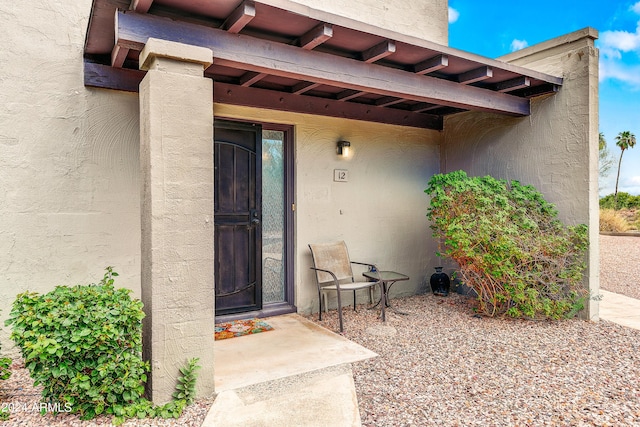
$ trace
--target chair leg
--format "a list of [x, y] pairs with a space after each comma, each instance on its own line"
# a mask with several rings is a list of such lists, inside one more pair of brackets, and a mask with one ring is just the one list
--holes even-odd
[[338, 291], [337, 294], [338, 311], [339, 319], [340, 332], [342, 333], [344, 331], [343, 322], [342, 309], [341, 296], [341, 292]]
[[322, 296], [322, 292], [319, 288], [318, 292], [319, 298], [319, 321], [322, 321], [322, 300], [323, 294]]
[[356, 290], [353, 290], [353, 297], [354, 313], [356, 310]]

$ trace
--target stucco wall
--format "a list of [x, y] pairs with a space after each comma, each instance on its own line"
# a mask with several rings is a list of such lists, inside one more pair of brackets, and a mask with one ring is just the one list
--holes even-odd
[[[264, 0], [262, 2], [306, 15], [311, 15], [317, 19], [322, 20], [322, 11], [335, 15], [355, 20], [391, 31], [427, 40], [444, 45], [448, 45], [448, 0], [322, 0]], [[339, 24], [332, 19], [331, 22]]]
[[[0, 324], [4, 323], [16, 294], [25, 291], [47, 292], [60, 284], [80, 284], [100, 281], [105, 266], [111, 265], [121, 274], [115, 284], [133, 289], [135, 297], [140, 297], [140, 188], [138, 95], [83, 87], [82, 51], [92, 0], [75, 1], [43, 0], [35, 7], [31, 2], [0, 2], [0, 36], [4, 46], [0, 53], [0, 151]], [[419, 288], [433, 262], [425, 216], [427, 203], [422, 191], [430, 175], [437, 171], [439, 133], [332, 119], [310, 120], [309, 116], [279, 116], [279, 121], [297, 124], [298, 210], [297, 261], [298, 302], [303, 310], [310, 309], [312, 296], [307, 243], [341, 237], [348, 241], [354, 258], [369, 259], [412, 275], [412, 284], [396, 285], [397, 290]], [[354, 3], [339, 1], [307, 5], [394, 30], [446, 44], [446, 0], [409, 2], [378, 0]], [[333, 154], [338, 136], [352, 140], [355, 157], [344, 163]], [[336, 167], [348, 168], [352, 176], [348, 183], [332, 183], [332, 172]], [[274, 113], [254, 110], [249, 117], [274, 122]], [[5, 327], [0, 335], [4, 351], [10, 350]]]
[[37, 2], [0, 2], [0, 39], [4, 42], [0, 54], [0, 145], [0, 323], [5, 337], [8, 331], [3, 325], [16, 294], [26, 290], [45, 292], [57, 285], [96, 282], [103, 276], [105, 266], [112, 265], [121, 274], [116, 283], [133, 289], [138, 297], [140, 288], [140, 247], [138, 139], [138, 95], [85, 88], [83, 84], [82, 52], [91, 0], [68, 2], [46, 1]]
[[[511, 118], [485, 113], [463, 113], [445, 119], [445, 142], [442, 153], [442, 170], [447, 172], [461, 169], [474, 176], [491, 175], [495, 177], [533, 185], [558, 208], [560, 219], [568, 224], [586, 223], [590, 226], [589, 285], [594, 294], [598, 293], [598, 200], [597, 196], [598, 78], [598, 53], [594, 46], [595, 30], [587, 29], [515, 53], [500, 59], [564, 78], [564, 84], [557, 94], [532, 100], [532, 115], [522, 118]], [[591, 301], [589, 318], [598, 319], [597, 301]]]
[[[309, 268], [313, 264], [307, 244], [346, 240], [352, 260], [377, 263], [380, 268], [404, 272], [410, 276], [410, 281], [397, 284], [392, 288], [392, 297], [425, 291], [435, 263], [435, 246], [426, 217], [428, 198], [423, 192], [430, 177], [439, 170], [439, 143], [442, 137], [440, 132], [340, 119], [221, 105], [215, 104], [215, 116], [291, 124], [295, 126], [296, 180], [296, 237], [296, 304], [300, 312], [317, 311], [317, 292], [313, 276]], [[336, 141], [344, 138], [352, 143], [350, 158], [342, 159], [336, 155]], [[334, 169], [347, 169], [349, 174], [349, 182], [333, 182]], [[345, 300], [350, 303], [351, 299], [345, 293]]]

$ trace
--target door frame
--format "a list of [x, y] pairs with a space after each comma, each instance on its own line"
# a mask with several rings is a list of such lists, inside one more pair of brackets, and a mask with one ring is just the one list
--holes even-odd
[[262, 310], [216, 316], [214, 321], [219, 322], [256, 317], [268, 317], [298, 312], [295, 303], [295, 142], [294, 135], [295, 129], [293, 125], [269, 123], [260, 121], [229, 118], [221, 116], [216, 116], [215, 120], [233, 121], [246, 124], [256, 124], [262, 126], [262, 130], [284, 131], [284, 159], [285, 163], [284, 180], [284, 229], [285, 233], [283, 262], [285, 287], [285, 301], [281, 302], [264, 304]]

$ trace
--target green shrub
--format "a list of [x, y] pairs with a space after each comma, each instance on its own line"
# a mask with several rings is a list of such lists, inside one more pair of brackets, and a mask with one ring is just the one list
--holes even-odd
[[618, 192], [617, 197], [617, 205], [616, 207], [615, 196], [614, 194], [610, 194], [606, 196], [599, 199], [600, 208], [607, 209], [640, 209], [640, 196], [634, 196], [628, 193], [624, 192]]
[[197, 365], [199, 358], [194, 358], [189, 361], [188, 364], [180, 369], [181, 375], [176, 386], [176, 392], [173, 393], [173, 398], [179, 401], [183, 401], [187, 404], [193, 403], [195, 396], [195, 387], [197, 376], [195, 372], [201, 367]]
[[8, 379], [11, 375], [11, 372], [10, 367], [12, 362], [10, 358], [0, 358], [0, 380], [4, 380]]
[[[0, 380], [6, 380], [11, 376], [11, 372], [10, 367], [12, 362], [10, 358], [0, 358]], [[8, 408], [4, 407], [0, 409], [0, 420], [5, 420], [9, 418], [10, 413]]]
[[44, 295], [28, 292], [20, 294], [14, 302], [7, 324], [12, 326], [11, 337], [20, 348], [27, 368], [36, 385], [43, 385], [43, 400], [48, 403], [57, 404], [79, 414], [82, 419], [90, 419], [102, 413], [114, 415], [116, 424], [129, 417], [178, 417], [186, 404], [186, 399], [177, 400], [158, 408], [142, 397], [150, 365], [142, 360], [142, 320], [144, 316], [141, 302], [130, 298], [130, 289], [114, 289], [114, 277], [118, 275], [110, 266], [107, 271], [100, 284], [82, 285], [70, 287], [59, 286], [53, 291]]
[[571, 317], [584, 307], [588, 294], [582, 283], [588, 239], [586, 224], [567, 228], [558, 220], [555, 207], [549, 203], [532, 186], [524, 186], [516, 181], [507, 182], [489, 177], [468, 177], [463, 171], [439, 174], [432, 177], [425, 192], [432, 196], [427, 216], [432, 222], [433, 235], [444, 243], [445, 251], [439, 256], [449, 256], [459, 264], [462, 281], [478, 293], [478, 311], [489, 316], [503, 315], [526, 318], [554, 318]]
[[8, 379], [11, 375], [10, 364], [11, 366], [11, 359], [9, 358], [0, 358], [0, 380], [4, 380]]

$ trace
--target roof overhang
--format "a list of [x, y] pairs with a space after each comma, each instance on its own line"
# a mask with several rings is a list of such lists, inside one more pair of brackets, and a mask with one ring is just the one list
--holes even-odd
[[214, 102], [332, 116], [442, 130], [444, 115], [465, 111], [486, 111], [515, 116], [530, 115], [530, 97], [556, 92], [562, 84], [562, 78], [501, 62], [307, 8], [287, 0], [242, 1], [236, 0], [213, 0], [208, 2], [179, 0], [94, 0], [85, 45], [85, 85], [136, 92], [145, 72], [138, 69], [138, 55], [150, 37], [210, 48], [213, 52], [213, 64], [205, 70], [205, 76], [214, 79]]

